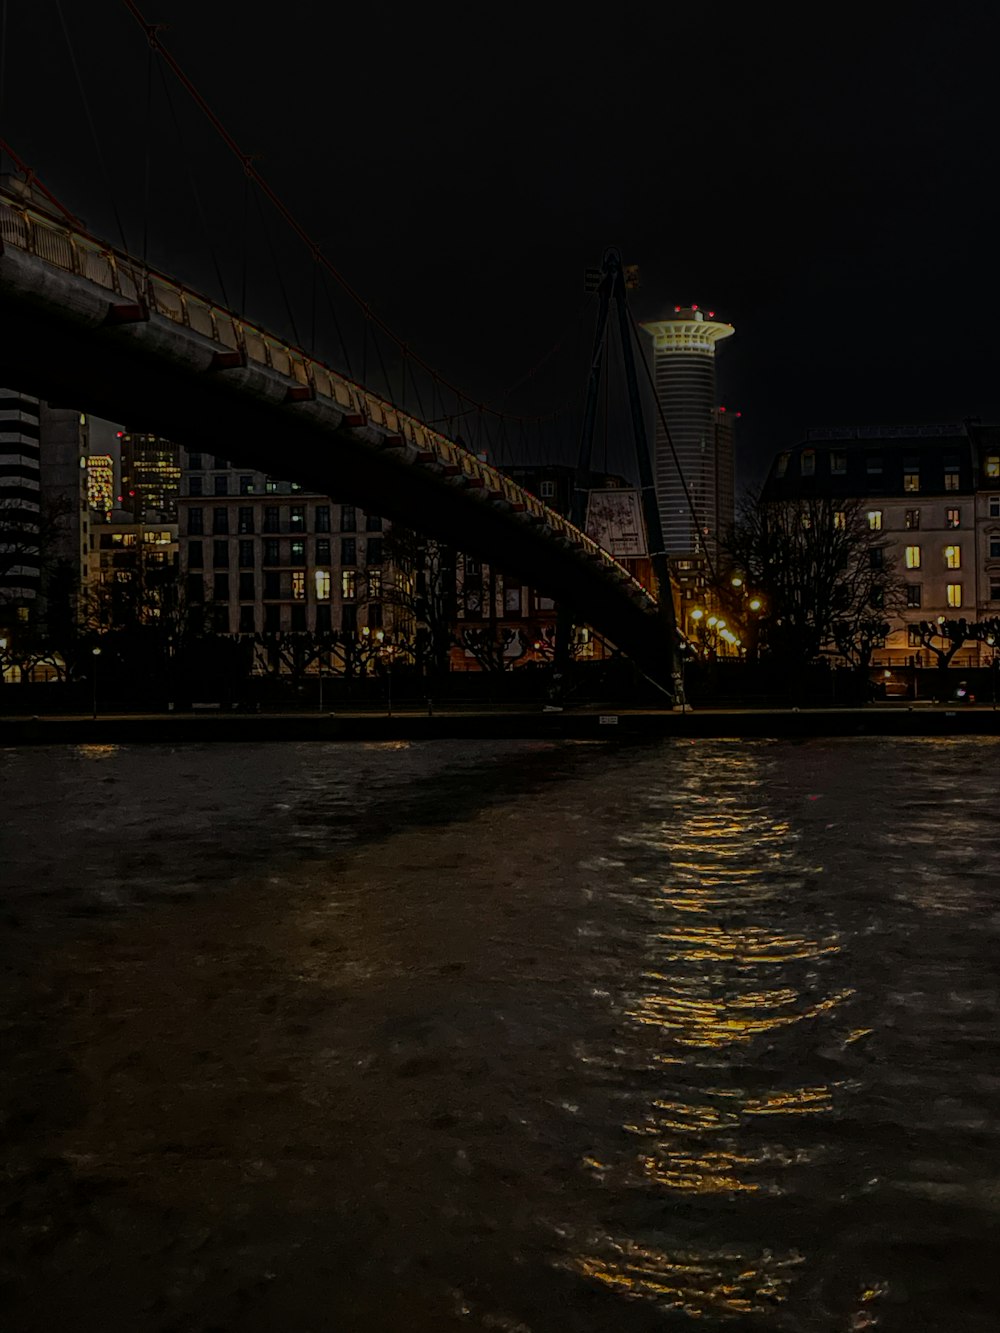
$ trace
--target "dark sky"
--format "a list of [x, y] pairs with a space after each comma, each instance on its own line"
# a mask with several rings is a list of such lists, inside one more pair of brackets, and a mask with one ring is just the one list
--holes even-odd
[[[839, 7], [814, 6], [786, 24], [784, 7], [614, 4], [600, 17], [577, 5], [428, 6], [295, 0], [266, 5], [241, 0], [141, 0], [148, 18], [170, 24], [164, 39], [239, 140], [375, 310], [445, 375], [494, 402], [568, 330], [562, 352], [507, 401], [528, 412], [583, 394], [582, 364], [594, 314], [583, 293], [583, 273], [613, 243], [642, 271], [635, 313], [650, 319], [680, 303], [697, 302], [737, 326], [718, 367], [724, 400], [741, 411], [740, 459], [745, 480], [809, 424], [1000, 418], [997, 333], [995, 21], [946, 15], [918, 21], [913, 6], [870, 4], [862, 22]], [[63, 39], [55, 0], [8, 4], [5, 135], [94, 230], [114, 238], [114, 217]], [[244, 181], [174, 86], [181, 133], [178, 141], [158, 78], [154, 81], [150, 256], [194, 284], [212, 281], [187, 175], [195, 171], [216, 245], [226, 252], [230, 298], [238, 287]], [[147, 85], [147, 46], [119, 0], [62, 1], [132, 249], [141, 237]], [[248, 282], [250, 314], [285, 321], [259, 234]], [[276, 226], [274, 239], [303, 327], [309, 324], [308, 267]], [[319, 342], [333, 355], [332, 331], [320, 320]]]

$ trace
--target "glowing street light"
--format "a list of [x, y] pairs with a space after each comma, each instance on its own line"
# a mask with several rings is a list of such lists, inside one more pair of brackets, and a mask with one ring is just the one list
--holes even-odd
[[92, 650], [93, 661], [92, 684], [93, 691], [92, 702], [92, 719], [96, 721], [97, 717], [97, 694], [98, 660], [102, 651], [99, 646], [95, 646]]

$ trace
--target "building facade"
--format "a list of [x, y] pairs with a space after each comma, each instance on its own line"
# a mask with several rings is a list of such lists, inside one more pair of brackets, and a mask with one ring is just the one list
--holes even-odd
[[[882, 536], [880, 548], [904, 584], [905, 611], [889, 619], [893, 629], [874, 659], [884, 667], [931, 666], [934, 658], [921, 646], [918, 623], [965, 619], [971, 622], [1000, 616], [1000, 429], [971, 421], [958, 425], [835, 428], [809, 431], [803, 443], [776, 456], [764, 489], [766, 498], [795, 500], [818, 497], [860, 502], [871, 529]], [[953, 657], [953, 666], [989, 665], [994, 651], [986, 644], [969, 641]]]
[[734, 334], [733, 325], [714, 320], [714, 313], [692, 307], [676, 307], [672, 317], [640, 326], [652, 337], [656, 397], [668, 430], [658, 410], [655, 421], [654, 474], [658, 505], [666, 550], [672, 559], [700, 559], [706, 551], [714, 558], [726, 529], [733, 522], [735, 486], [732, 417], [717, 405], [715, 356], [718, 343]]
[[181, 464], [181, 448], [165, 438], [146, 433], [125, 431], [119, 432], [122, 488], [117, 498], [119, 507], [129, 511], [140, 522], [150, 513], [175, 521], [180, 490]]

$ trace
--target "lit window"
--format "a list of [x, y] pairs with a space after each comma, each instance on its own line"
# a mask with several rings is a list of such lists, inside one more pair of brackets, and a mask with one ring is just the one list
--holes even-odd
[[947, 585], [947, 605], [951, 608], [956, 609], [962, 607], [962, 585], [959, 583], [952, 583]]
[[905, 566], [909, 569], [919, 569], [921, 566], [921, 548], [917, 545], [913, 545], [905, 547]]
[[987, 456], [985, 464], [985, 475], [989, 478], [996, 478], [1000, 477], [1000, 454], [993, 454]]
[[867, 515], [869, 528], [874, 531], [880, 531], [882, 528], [882, 511], [876, 510], [871, 510]]
[[316, 599], [319, 601], [329, 599], [330, 595], [331, 583], [330, 575], [329, 571], [320, 570], [315, 571], [315, 581]]
[[903, 488], [905, 492], [918, 492], [920, 488], [920, 483], [919, 472], [913, 471], [906, 471], [903, 476]]
[[248, 495], [252, 494], [254, 489], [253, 484], [253, 475], [241, 475], [239, 479], [239, 493], [242, 495]]
[[959, 508], [948, 508], [946, 511], [946, 520], [945, 527], [951, 529], [956, 529], [960, 527], [961, 516], [961, 512]]
[[292, 597], [296, 600], [302, 600], [305, 596], [305, 575], [304, 571], [299, 570], [292, 572], [291, 579]]
[[811, 449], [803, 451], [801, 455], [800, 464], [801, 475], [804, 477], [812, 477], [815, 473], [815, 451]]
[[380, 570], [376, 569], [372, 569], [367, 572], [368, 595], [372, 598], [377, 598], [381, 596], [382, 590], [382, 574]]
[[356, 596], [356, 571], [352, 569], [343, 569], [341, 577], [341, 592], [343, 600], [353, 600]]
[[845, 511], [835, 511], [834, 513], [833, 524], [835, 529], [846, 529], [846, 515]]
[[919, 608], [921, 605], [921, 585], [917, 584], [908, 584], [906, 587], [906, 604], [908, 608]]
[[948, 569], [957, 569], [961, 567], [961, 548], [957, 546], [947, 546], [944, 551], [945, 564]]
[[904, 524], [905, 529], [910, 530], [918, 530], [920, 526], [920, 509], [909, 509], [905, 511]]
[[907, 626], [907, 645], [910, 647], [920, 647], [923, 642], [919, 625], [911, 624]]
[[845, 475], [847, 471], [847, 454], [839, 452], [833, 452], [830, 457], [830, 470], [832, 475]]

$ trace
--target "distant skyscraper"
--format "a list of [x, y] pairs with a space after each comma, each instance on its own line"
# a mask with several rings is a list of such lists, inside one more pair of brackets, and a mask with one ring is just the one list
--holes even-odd
[[[673, 451], [657, 413], [655, 432], [655, 485], [666, 547], [670, 557], [689, 557], [709, 552], [714, 558], [721, 537], [733, 519], [734, 495], [733, 429], [724, 409], [716, 407], [715, 344], [735, 332], [731, 324], [714, 321], [714, 314], [694, 307], [676, 307], [673, 317], [641, 325], [653, 338], [656, 393], [668, 425]], [[698, 521], [692, 516], [692, 504]]]
[[176, 517], [181, 471], [179, 446], [161, 437], [144, 433], [126, 432], [121, 435], [121, 471], [122, 481], [121, 506], [140, 521], [148, 515], [159, 514], [171, 519]]

